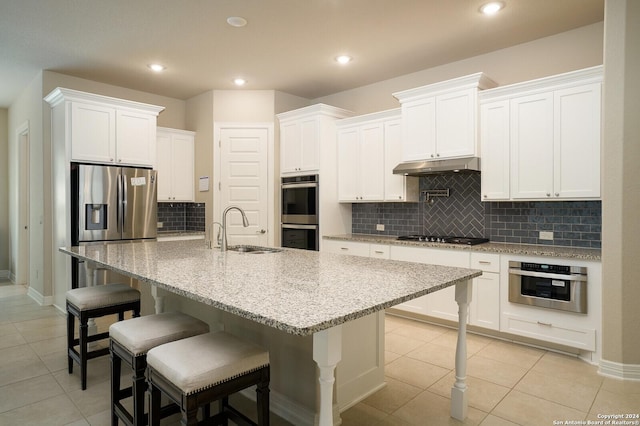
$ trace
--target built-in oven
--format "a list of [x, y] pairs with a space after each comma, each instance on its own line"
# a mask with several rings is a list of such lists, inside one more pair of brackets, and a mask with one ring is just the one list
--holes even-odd
[[575, 266], [509, 261], [509, 302], [585, 314], [587, 314], [587, 268]]
[[281, 243], [283, 247], [288, 247], [315, 250], [319, 250], [319, 188], [318, 175], [306, 175], [302, 176], [283, 177], [281, 188], [281, 224], [282, 228]]

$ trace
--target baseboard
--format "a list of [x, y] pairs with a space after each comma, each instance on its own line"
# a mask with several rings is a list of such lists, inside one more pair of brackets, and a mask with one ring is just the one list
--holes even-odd
[[598, 373], [605, 376], [623, 380], [633, 380], [640, 381], [640, 364], [625, 364], [601, 359], [600, 361]]
[[9, 279], [10, 277], [10, 271], [8, 270], [0, 270], [0, 279]]
[[48, 306], [53, 304], [53, 296], [44, 296], [39, 292], [32, 287], [30, 286], [27, 291], [27, 295], [30, 297], [40, 305], [43, 306]]
[[[315, 420], [315, 413], [277, 392], [270, 390], [269, 397], [269, 405], [270, 411], [290, 423], [295, 425], [304, 426], [314, 426]], [[241, 395], [255, 403], [256, 399], [256, 394], [254, 388], [249, 388], [240, 392]]]

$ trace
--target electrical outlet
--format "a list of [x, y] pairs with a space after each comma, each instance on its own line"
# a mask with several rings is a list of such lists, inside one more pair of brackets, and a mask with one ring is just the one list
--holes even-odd
[[163, 222], [157, 222], [157, 228], [163, 228]]
[[539, 239], [544, 240], [552, 240], [554, 239], [552, 231], [540, 231], [539, 234]]
[[385, 225], [383, 224], [377, 224], [376, 226], [376, 230], [379, 231], [384, 231], [385, 229]]

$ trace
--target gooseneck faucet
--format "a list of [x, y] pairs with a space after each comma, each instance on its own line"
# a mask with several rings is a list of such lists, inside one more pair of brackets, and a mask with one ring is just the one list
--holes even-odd
[[240, 207], [234, 206], [229, 206], [223, 211], [222, 218], [222, 234], [221, 251], [223, 252], [227, 250], [227, 222], [226, 224], [227, 213], [231, 210], [236, 210], [240, 212], [242, 216], [243, 227], [248, 227], [249, 223], [245, 213]]

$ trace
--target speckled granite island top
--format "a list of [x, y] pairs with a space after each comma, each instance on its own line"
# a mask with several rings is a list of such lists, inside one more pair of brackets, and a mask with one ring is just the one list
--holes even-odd
[[123, 243], [60, 248], [60, 251], [168, 290], [172, 292], [291, 334], [308, 335], [481, 275], [479, 270], [375, 259], [293, 249], [287, 249], [274, 253], [251, 254], [207, 249], [200, 240]]
[[398, 245], [418, 247], [427, 247], [445, 249], [463, 250], [479, 252], [488, 252], [502, 254], [555, 257], [561, 258], [597, 261], [601, 261], [601, 249], [538, 245], [490, 242], [471, 246], [467, 245], [422, 242], [412, 241], [400, 241], [394, 236], [362, 234], [343, 234], [345, 235], [324, 236], [323, 238], [329, 240], [350, 241], [377, 244]]

